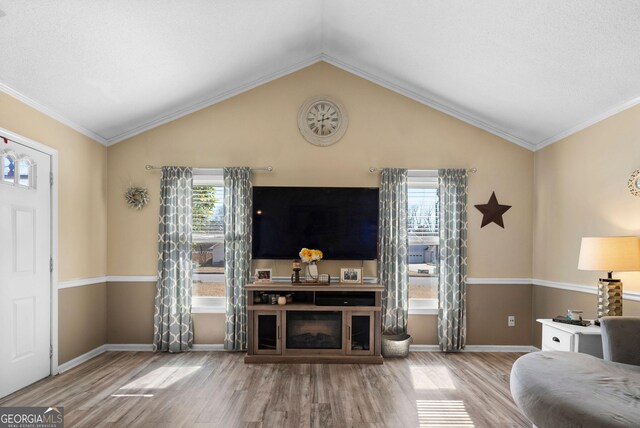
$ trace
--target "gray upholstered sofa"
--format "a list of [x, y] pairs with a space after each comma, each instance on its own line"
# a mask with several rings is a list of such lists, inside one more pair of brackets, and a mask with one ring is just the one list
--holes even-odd
[[537, 352], [525, 355], [516, 361], [511, 372], [511, 393], [520, 410], [539, 428], [584, 427], [640, 427], [640, 317], [605, 317], [602, 321], [602, 331], [604, 360], [586, 354], [563, 352]]

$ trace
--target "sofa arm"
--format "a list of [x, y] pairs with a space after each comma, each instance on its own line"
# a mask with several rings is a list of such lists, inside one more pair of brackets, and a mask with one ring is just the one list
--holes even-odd
[[640, 366], [640, 317], [633, 317], [613, 316], [611, 317], [603, 317], [601, 320], [601, 328], [603, 348], [603, 360]]

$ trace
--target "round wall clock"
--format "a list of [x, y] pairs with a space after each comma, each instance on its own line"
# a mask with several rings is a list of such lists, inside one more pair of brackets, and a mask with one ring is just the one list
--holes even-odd
[[346, 132], [348, 121], [345, 109], [337, 100], [324, 96], [311, 98], [301, 106], [298, 117], [298, 126], [303, 137], [312, 144], [319, 146], [328, 146], [333, 144], [340, 140]]

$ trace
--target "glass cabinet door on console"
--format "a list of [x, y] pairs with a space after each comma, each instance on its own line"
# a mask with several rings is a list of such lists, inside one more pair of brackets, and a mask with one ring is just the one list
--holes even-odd
[[374, 312], [347, 312], [347, 355], [374, 355]]
[[254, 314], [254, 354], [273, 354], [277, 355], [281, 354], [281, 311], [256, 311]]

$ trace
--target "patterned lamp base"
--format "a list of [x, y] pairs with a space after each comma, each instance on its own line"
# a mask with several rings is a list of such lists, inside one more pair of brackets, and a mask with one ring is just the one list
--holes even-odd
[[598, 283], [597, 301], [598, 301], [597, 314], [598, 320], [604, 316], [622, 316], [623, 299], [622, 298], [622, 282], [618, 280], [600, 279]]

